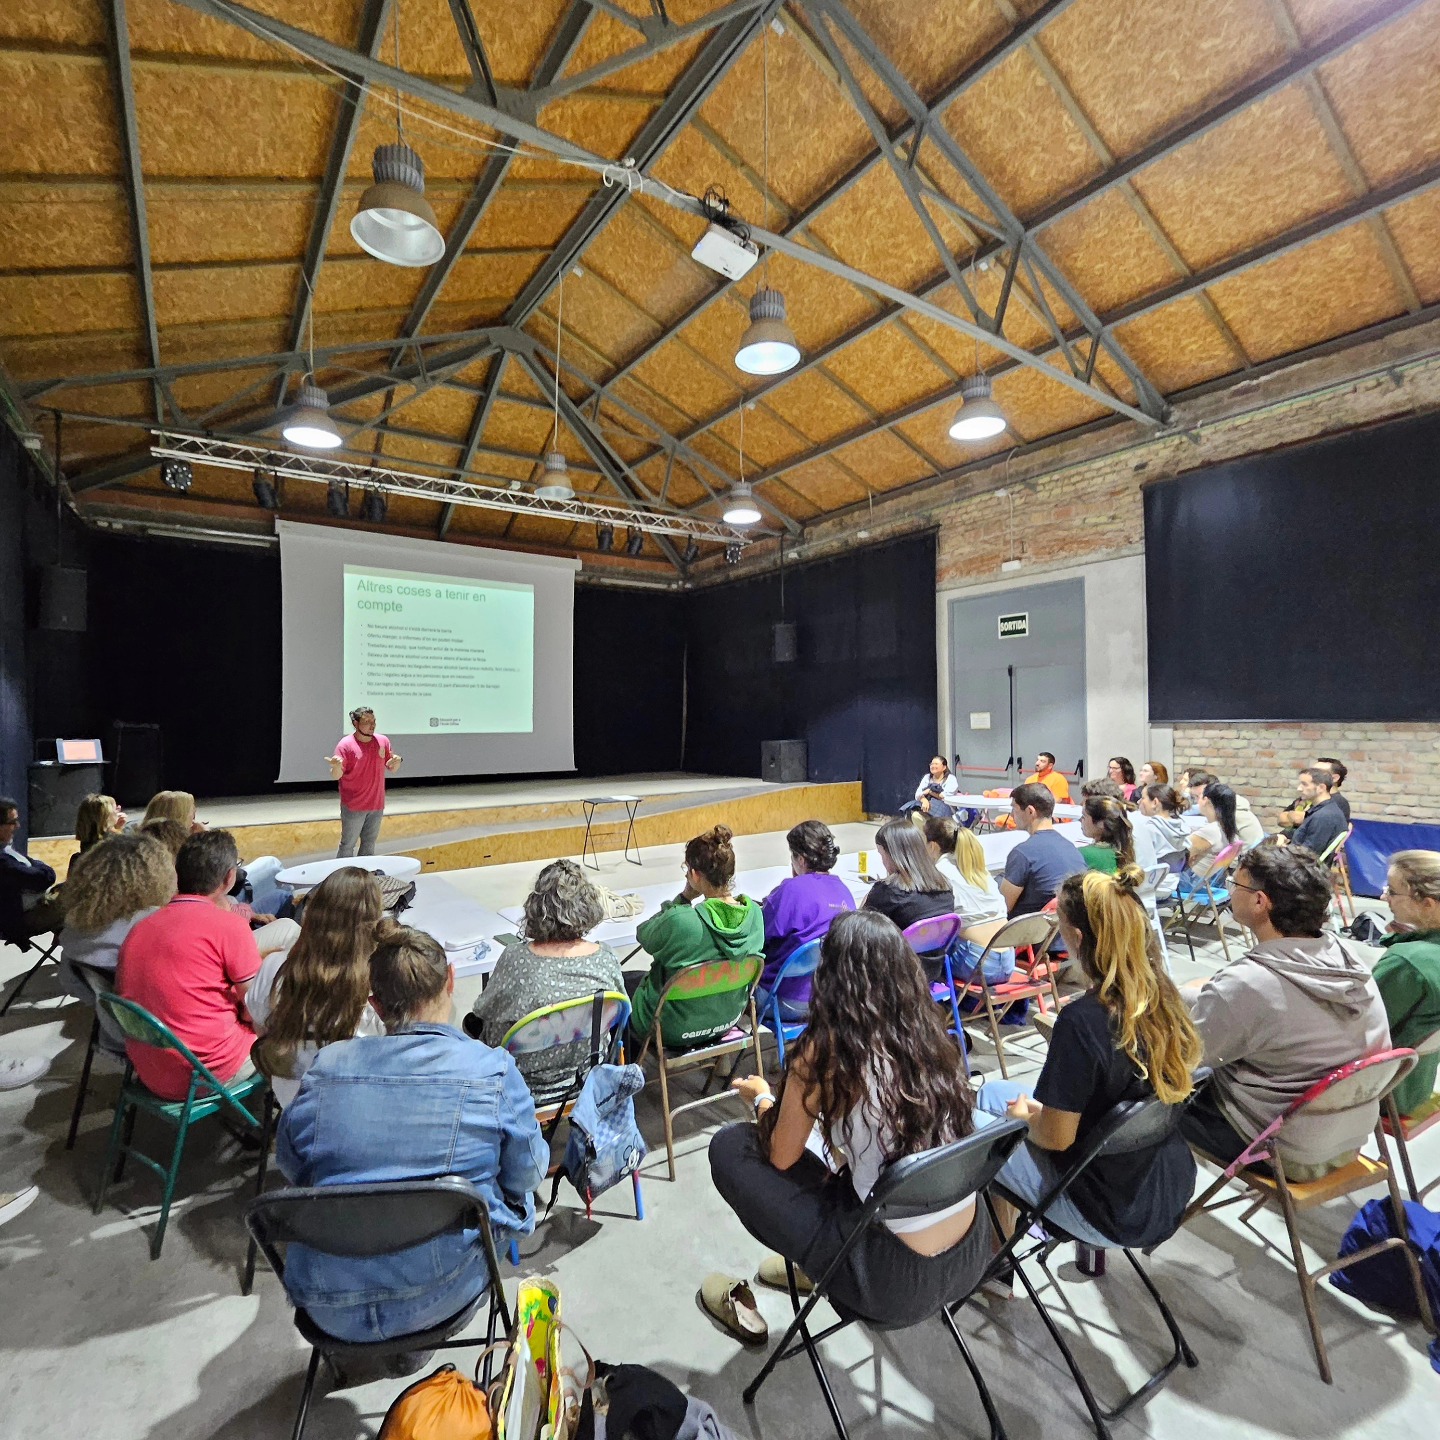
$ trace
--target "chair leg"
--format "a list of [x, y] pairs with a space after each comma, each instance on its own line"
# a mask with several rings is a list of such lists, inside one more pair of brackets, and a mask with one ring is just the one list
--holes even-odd
[[1293, 1201], [1283, 1174], [1283, 1169], [1277, 1157], [1273, 1168], [1280, 1205], [1291, 1247], [1292, 1255], [1319, 1373], [1325, 1384], [1332, 1384], [1333, 1380], [1324, 1339], [1315, 1302], [1314, 1283], [1309, 1274], [1301, 1247]]
[[657, 1055], [660, 1084], [669, 1180], [673, 1182], [676, 1178], [674, 1146], [673, 1118], [669, 1100], [668, 1073], [663, 1051]]
[[1107, 1424], [1105, 1414], [1099, 1405], [1088, 1382], [1063, 1336], [1045, 1307], [1022, 1265], [1016, 1260], [1014, 1270], [1067, 1366], [1078, 1388], [1099, 1440], [1110, 1440], [1111, 1433]]
[[1215, 924], [1222, 946], [1227, 964], [1230, 960], [1228, 944], [1221, 907], [1214, 904], [1213, 909]]
[[999, 1020], [987, 985], [984, 990], [985, 1007], [992, 1040], [996, 1048], [997, 1056], [1003, 1078], [1008, 1079], [1008, 1065], [1005, 1057], [1004, 1042], [1001, 1034]]
[[110, 1183], [119, 1177], [120, 1165], [117, 1160], [117, 1156], [123, 1161], [122, 1130], [125, 1126], [128, 1107], [123, 1088], [117, 1101], [99, 1183], [93, 1206], [93, 1213], [97, 1215], [101, 1213]]
[[4, 1016], [29, 982], [50, 957], [54, 947], [53, 943], [50, 948], [43, 952], [35, 963], [23, 976], [14, 990], [0, 1006], [0, 1019]]
[[138, 1109], [132, 1105], [129, 1110], [126, 1119], [122, 1144], [116, 1158], [112, 1180], [116, 1182], [123, 1178], [129, 1150], [133, 1142], [133, 1134], [138, 1113]]
[[641, 1181], [638, 1169], [631, 1172], [631, 1177], [637, 1220], [642, 1222], [645, 1218], [645, 1214]]
[[65, 1145], [65, 1150], [73, 1150], [88, 1088], [95, 1053], [100, 1033], [98, 1010], [93, 1021], [88, 1045], [78, 1085]]
[[191, 1104], [188, 1099], [178, 1124], [170, 1161], [163, 1182], [161, 1205], [156, 1232], [151, 1245], [151, 1260], [159, 1260], [166, 1229], [191, 1116]]
[[[823, 1394], [836, 1431], [842, 1440], [848, 1440], [848, 1433], [817, 1348], [809, 1334], [806, 1321], [821, 1297], [819, 1290], [813, 1292], [796, 1314], [779, 1342], [772, 1350], [761, 1370], [742, 1392], [743, 1401], [748, 1406], [753, 1405], [760, 1389], [779, 1361], [790, 1349], [797, 1334], [803, 1344]], [[787, 1274], [791, 1274], [792, 1302], [798, 1297], [794, 1289], [793, 1275], [787, 1266]]]
[[1006, 1432], [983, 1376], [956, 1322], [948, 1309], [942, 1309], [941, 1317], [957, 1346], [974, 1382], [989, 1421], [992, 1440], [1007, 1440]]
[[321, 1354], [318, 1348], [313, 1348], [292, 1434], [292, 1440], [301, 1440], [304, 1430]]
[[1401, 1168], [1405, 1179], [1407, 1192], [1412, 1202], [1421, 1203], [1404, 1132], [1404, 1123], [1392, 1094], [1384, 1100], [1385, 1111], [1391, 1127], [1391, 1138], [1394, 1142], [1399, 1156]]
[[[260, 1148], [254, 1192], [254, 1198], [258, 1199], [264, 1190], [267, 1177], [270, 1144], [275, 1112], [277, 1106], [273, 1092], [267, 1089], [262, 1117]], [[258, 1249], [253, 1233], [249, 1240], [241, 1290], [244, 1295], [250, 1294], [252, 1290]]]

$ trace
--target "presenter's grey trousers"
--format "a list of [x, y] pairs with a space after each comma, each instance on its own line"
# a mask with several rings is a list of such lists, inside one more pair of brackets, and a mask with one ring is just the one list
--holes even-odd
[[349, 809], [341, 805], [342, 832], [336, 858], [347, 858], [357, 855], [373, 855], [383, 819], [383, 811], [362, 811]]

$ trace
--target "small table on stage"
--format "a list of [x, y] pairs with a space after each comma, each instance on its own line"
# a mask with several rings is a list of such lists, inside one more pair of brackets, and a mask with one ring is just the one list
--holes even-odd
[[312, 888], [338, 869], [354, 866], [370, 873], [379, 873], [392, 878], [404, 878], [418, 874], [422, 868], [422, 862], [415, 857], [400, 855], [370, 855], [320, 860], [282, 870], [275, 876], [277, 885], [293, 890], [307, 890]]
[[[598, 853], [593, 847], [591, 833], [596, 807], [603, 805], [623, 805], [627, 810], [628, 826], [624, 849], [624, 858], [634, 864], [642, 865], [638, 845], [634, 845], [635, 854], [632, 858], [630, 853], [634, 840], [634, 827], [636, 814], [643, 797], [631, 795], [607, 795], [582, 799], [581, 803], [585, 810], [586, 822], [585, 833], [582, 843], [582, 864], [599, 871]], [[593, 861], [586, 860], [587, 852]]]

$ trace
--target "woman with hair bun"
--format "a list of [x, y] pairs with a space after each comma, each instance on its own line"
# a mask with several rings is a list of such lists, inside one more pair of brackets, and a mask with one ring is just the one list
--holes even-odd
[[1080, 824], [1088, 843], [1081, 847], [1079, 852], [1087, 868], [1114, 875], [1120, 867], [1136, 864], [1136, 849], [1132, 826], [1124, 805], [1118, 801], [1099, 796], [1084, 799]]
[[[785, 961], [803, 944], [823, 937], [836, 915], [856, 908], [848, 885], [831, 873], [840, 853], [829, 827], [816, 819], [797, 824], [787, 833], [792, 875], [779, 883], [760, 904], [764, 915], [766, 965], [757, 994], [757, 1004], [764, 1004]], [[812, 979], [807, 976], [785, 981], [780, 998], [781, 1012], [788, 1018], [803, 1018], [807, 1011]]]
[[[676, 899], [664, 903], [659, 913], [637, 927], [636, 938], [652, 959], [649, 971], [637, 981], [633, 975], [626, 977], [627, 989], [632, 987], [631, 1044], [640, 1044], [650, 1035], [658, 1002], [666, 983], [684, 968], [710, 960], [739, 960], [764, 953], [765, 931], [761, 907], [748, 897], [732, 895], [735, 867], [731, 829], [719, 825], [687, 842], [683, 864], [686, 883]], [[737, 1022], [746, 1001], [740, 990], [666, 1005], [663, 1021], [664, 1045], [681, 1049], [698, 1048], [726, 1032]]]

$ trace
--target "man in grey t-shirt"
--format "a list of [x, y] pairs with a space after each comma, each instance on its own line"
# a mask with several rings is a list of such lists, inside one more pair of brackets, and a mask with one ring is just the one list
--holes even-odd
[[1078, 848], [1053, 829], [1054, 795], [1044, 784], [1026, 783], [1011, 792], [1012, 816], [1016, 827], [1027, 832], [1028, 838], [1013, 849], [1007, 857], [1000, 890], [1011, 915], [1039, 912], [1055, 897], [1066, 876], [1086, 869]]

